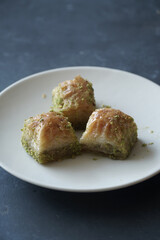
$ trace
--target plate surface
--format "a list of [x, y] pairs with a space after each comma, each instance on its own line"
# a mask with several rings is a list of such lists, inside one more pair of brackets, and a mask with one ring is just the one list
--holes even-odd
[[[160, 126], [159, 122], [160, 112], [160, 87], [152, 82], [146, 79], [136, 75], [118, 70], [96, 67], [71, 67], [52, 70], [36, 74], [20, 80], [3, 91], [0, 96], [0, 143], [1, 149], [0, 164], [6, 171], [23, 180], [43, 187], [67, 191], [86, 192], [92, 192], [117, 189], [137, 183], [145, 180], [160, 172]], [[40, 113], [49, 111], [51, 104], [51, 90], [64, 80], [72, 79], [79, 74], [93, 83], [97, 105], [99, 108], [103, 105], [109, 105], [113, 108], [119, 109], [133, 117], [138, 126], [138, 141], [130, 156], [127, 160], [112, 160], [106, 157], [96, 156], [93, 154], [83, 154], [73, 159], [64, 160], [60, 162], [43, 165], [39, 164], [29, 156], [21, 146], [21, 132], [20, 130], [23, 126], [24, 119]], [[42, 94], [46, 94], [46, 98], [42, 98]], [[95, 156], [98, 160], [92, 160]], [[148, 146], [142, 147], [145, 143]]]

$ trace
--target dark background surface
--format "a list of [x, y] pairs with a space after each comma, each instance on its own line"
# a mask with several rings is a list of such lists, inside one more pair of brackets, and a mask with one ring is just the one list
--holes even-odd
[[[129, 71], [140, 75], [160, 84], [160, 1], [153, 0], [149, 1], [123, 0], [101, 0], [97, 1], [79, 0], [36, 0], [0, 0], [0, 91], [21, 78], [37, 72], [59, 67], [83, 65], [109, 67]], [[147, 181], [128, 188], [110, 192], [85, 194], [60, 192], [41, 188], [22, 181], [10, 175], [0, 168], [0, 240], [35, 240], [94, 239], [99, 240], [103, 239], [124, 240], [160, 240], [160, 174]]]

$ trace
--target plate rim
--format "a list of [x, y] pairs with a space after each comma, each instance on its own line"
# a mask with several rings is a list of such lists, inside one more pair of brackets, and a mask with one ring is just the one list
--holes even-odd
[[117, 190], [125, 188], [136, 185], [137, 184], [141, 183], [157, 175], [160, 173], [160, 169], [154, 172], [153, 172], [147, 176], [142, 178], [140, 178], [137, 180], [133, 181], [123, 184], [112, 187], [107, 187], [97, 188], [91, 189], [93, 188], [86, 188], [80, 189], [82, 188], [69, 188], [61, 187], [51, 186], [41, 183], [35, 181], [31, 181], [31, 180], [22, 176], [19, 176], [19, 174], [16, 174], [15, 171], [9, 170], [0, 162], [0, 167], [8, 173], [17, 178], [23, 181], [34, 185], [37, 186], [48, 189], [60, 191], [69, 192], [86, 193], [101, 192]]
[[35, 77], [39, 75], [47, 74], [48, 73], [68, 70], [84, 68], [96, 69], [103, 70], [109, 70], [117, 72], [126, 73], [134, 76], [139, 77], [159, 87], [160, 87], [160, 85], [140, 75], [134, 73], [119, 69], [105, 67], [97, 66], [72, 66], [70, 67], [55, 68], [37, 72], [22, 78], [16, 81], [8, 86], [0, 92], [0, 96], [7, 91], [18, 84], [20, 84], [22, 82], [26, 81], [31, 78]]
[[[115, 186], [109, 187], [93, 188], [68, 188], [62, 187], [50, 186], [46, 184], [40, 183], [33, 180], [31, 180], [18, 174], [13, 170], [7, 168], [0, 160], [0, 167], [10, 174], [24, 181], [37, 186], [49, 189], [62, 191], [69, 192], [82, 192], [86, 193], [93, 192], [100, 192], [116, 190], [132, 186], [145, 181], [160, 173], [160, 168], [155, 171], [146, 176], [133, 181]], [[158, 84], [144, 77], [131, 72], [126, 71], [118, 69], [96, 66], [72, 66], [70, 67], [55, 68], [35, 73], [27, 76], [15, 82], [8, 86], [0, 92], [0, 97], [4, 94], [6, 94], [8, 90], [9, 90], [26, 81], [32, 78], [50, 73], [55, 72], [70, 70], [83, 69], [106, 70], [123, 73], [132, 75], [140, 78], [146, 81], [147, 81], [153, 85], [160, 87]]]

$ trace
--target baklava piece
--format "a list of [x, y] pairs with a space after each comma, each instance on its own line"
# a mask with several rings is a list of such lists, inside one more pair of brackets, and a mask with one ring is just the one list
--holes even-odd
[[44, 163], [52, 161], [57, 161], [57, 160], [73, 156], [79, 154], [80, 146], [74, 131], [71, 125], [68, 121], [67, 118], [60, 114], [54, 112], [50, 112], [34, 116], [36, 117], [31, 117], [24, 122], [24, 127], [22, 130], [22, 136], [21, 141], [23, 146], [28, 154], [29, 154], [40, 163]]
[[133, 118], [119, 110], [117, 110], [110, 108], [101, 108], [103, 109], [98, 109], [94, 111], [90, 117], [86, 127], [86, 131], [83, 134], [80, 140], [83, 149], [96, 152], [101, 152], [113, 159], [126, 159], [130, 153], [137, 139], [137, 127], [135, 123]]
[[52, 109], [56, 112], [60, 112], [65, 116], [67, 117], [70, 122], [71, 122], [73, 127], [76, 129], [84, 129], [91, 113], [95, 110], [95, 104], [94, 91], [90, 82], [84, 79], [80, 76], [76, 76], [73, 80], [68, 80], [61, 83], [52, 91], [52, 101], [53, 105]]

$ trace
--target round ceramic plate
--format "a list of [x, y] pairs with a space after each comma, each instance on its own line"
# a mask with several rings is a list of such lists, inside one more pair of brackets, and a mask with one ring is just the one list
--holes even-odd
[[[48, 188], [68, 191], [85, 192], [91, 192], [118, 189], [125, 187], [145, 180], [160, 172], [160, 126], [159, 122], [160, 112], [160, 87], [152, 82], [146, 79], [136, 75], [118, 70], [96, 67], [71, 67], [52, 70], [39, 73], [20, 80], [3, 91], [0, 96], [0, 142], [1, 150], [0, 163], [1, 167], [18, 178], [37, 185]], [[97, 108], [103, 105], [109, 105], [113, 108], [118, 109], [133, 117], [138, 126], [138, 141], [127, 160], [112, 160], [108, 158], [97, 155], [84, 153], [74, 159], [67, 159], [60, 162], [52, 163], [44, 165], [39, 164], [27, 154], [21, 145], [21, 130], [25, 119], [36, 114], [49, 111], [51, 104], [51, 90], [64, 80], [73, 79], [76, 75], [80, 75], [93, 83], [93, 87], [95, 91], [95, 97], [97, 104]], [[41, 97], [46, 93], [46, 98]]]

